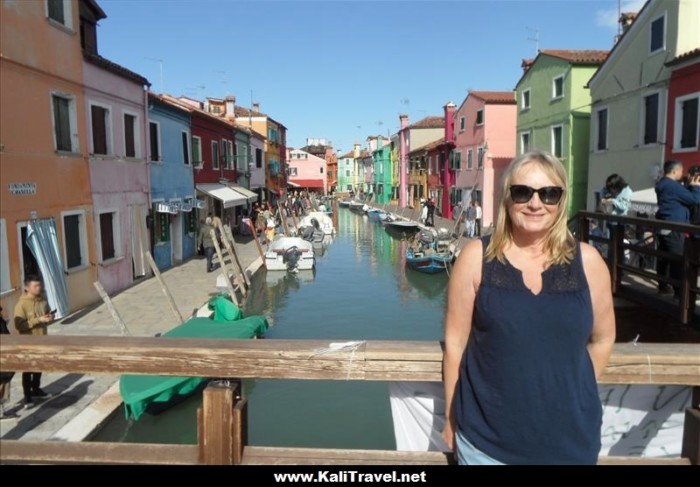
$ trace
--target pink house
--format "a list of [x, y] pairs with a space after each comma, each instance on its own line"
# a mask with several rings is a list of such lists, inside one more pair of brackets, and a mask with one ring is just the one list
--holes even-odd
[[516, 136], [517, 108], [514, 91], [469, 91], [467, 97], [456, 112], [454, 117], [456, 146], [453, 155], [453, 165], [456, 171], [456, 179], [451, 198], [454, 205], [459, 201], [464, 205], [473, 200], [480, 202], [483, 213], [482, 226], [487, 227], [495, 222], [498, 202], [501, 195], [500, 184], [502, 173], [516, 153]]
[[[147, 136], [149, 128], [147, 87], [151, 85], [145, 78], [98, 55], [96, 42], [85, 42], [83, 46], [83, 80], [85, 92], [85, 108], [87, 112], [89, 167], [97, 257], [98, 279], [109, 294], [125, 289], [133, 282], [135, 277], [149, 273], [143, 252], [149, 249], [149, 238], [146, 226], [150, 207], [150, 174], [148, 164], [149, 147]], [[86, 39], [96, 40], [96, 23], [105, 17], [104, 12], [94, 8], [81, 9], [81, 31]], [[88, 8], [94, 4], [87, 2]]]
[[305, 189], [326, 194], [328, 188], [328, 184], [326, 166], [326, 160], [302, 150], [296, 149], [292, 149], [288, 151], [288, 184], [290, 190]]

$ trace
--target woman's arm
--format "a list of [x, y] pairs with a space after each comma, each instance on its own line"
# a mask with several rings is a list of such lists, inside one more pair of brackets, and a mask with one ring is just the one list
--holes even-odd
[[620, 192], [612, 201], [613, 206], [619, 213], [626, 214], [628, 211], [631, 201], [632, 194], [632, 190], [627, 186], [620, 191]]
[[592, 331], [588, 346], [588, 351], [594, 367], [596, 379], [600, 378], [608, 363], [616, 337], [616, 332], [610, 274], [606, 264], [598, 252], [588, 244], [582, 243], [581, 247], [584, 270], [591, 294], [594, 320]]
[[474, 302], [481, 276], [482, 245], [480, 240], [474, 240], [466, 245], [461, 252], [455, 264], [450, 277], [445, 327], [443, 366], [443, 378], [445, 393], [445, 408], [446, 420], [443, 438], [450, 449], [454, 450], [455, 419], [452, 404], [459, 373], [459, 367], [470, 333]]

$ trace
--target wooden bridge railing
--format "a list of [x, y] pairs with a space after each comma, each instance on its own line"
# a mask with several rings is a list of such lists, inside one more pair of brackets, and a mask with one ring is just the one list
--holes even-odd
[[[601, 213], [582, 212], [578, 213], [578, 226], [577, 239], [590, 243], [598, 248], [608, 264], [612, 276], [613, 294], [649, 305], [649, 301], [657, 301], [660, 310], [670, 310], [683, 325], [692, 321], [695, 310], [695, 303], [700, 291], [698, 284], [698, 276], [700, 268], [700, 226], [669, 222], [653, 219], [611, 215]], [[641, 277], [673, 286], [679, 288], [680, 298], [676, 305], [670, 306], [657, 296], [656, 291], [642, 292], [629, 285], [623, 284], [622, 278], [624, 274]], [[657, 234], [662, 231], [672, 231], [687, 234], [683, 255], [679, 255], [658, 250]], [[646, 263], [663, 258], [681, 267], [681, 278], [677, 279], [666, 276], [660, 276]]]
[[[334, 351], [330, 341], [308, 340], [236, 340], [170, 339], [123, 337], [43, 337], [4, 335], [0, 346], [0, 370], [83, 373], [173, 375], [226, 378], [332, 380], [441, 381], [442, 348], [438, 341], [377, 341], [357, 342], [353, 350]], [[280, 449], [246, 446], [246, 400], [238, 396], [235, 385], [214, 383], [205, 390], [203, 406], [198, 413], [199, 445], [140, 445], [105, 443], [32, 442], [0, 440], [0, 462], [79, 463], [272, 463], [305, 461], [339, 463], [446, 463], [445, 455], [437, 452], [398, 452], [304, 449]], [[683, 451], [682, 456], [694, 463], [700, 462], [700, 365], [700, 344], [617, 344], [601, 382], [611, 384], [673, 384], [694, 386], [693, 407], [686, 411]]]

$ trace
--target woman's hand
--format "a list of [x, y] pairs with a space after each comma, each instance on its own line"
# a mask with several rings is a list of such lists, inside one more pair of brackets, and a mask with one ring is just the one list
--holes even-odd
[[446, 423], [442, 433], [442, 438], [448, 447], [451, 451], [455, 451], [455, 433], [451, 421], [446, 421]]

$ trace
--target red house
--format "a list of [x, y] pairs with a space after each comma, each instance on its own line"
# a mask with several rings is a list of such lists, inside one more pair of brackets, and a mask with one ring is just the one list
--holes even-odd
[[453, 211], [453, 206], [450, 198], [451, 194], [451, 188], [455, 186], [456, 176], [455, 169], [450, 158], [455, 145], [454, 120], [455, 105], [450, 102], [444, 106], [445, 134], [444, 138], [431, 144], [429, 151], [429, 163], [435, 166], [429, 169], [428, 183], [430, 196], [435, 197], [439, 213], [443, 218], [450, 219], [454, 218]]
[[700, 99], [700, 48], [691, 51], [678, 56], [665, 64], [672, 69], [669, 85], [668, 95], [667, 126], [665, 153], [665, 160], [675, 159], [682, 162], [686, 170], [695, 165], [700, 165], [700, 113], [699, 109]]

